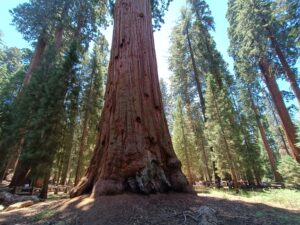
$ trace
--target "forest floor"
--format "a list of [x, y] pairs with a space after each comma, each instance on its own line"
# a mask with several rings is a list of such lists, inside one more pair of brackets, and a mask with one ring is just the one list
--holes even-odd
[[275, 202], [270, 200], [263, 204], [259, 201], [264, 201], [270, 193], [261, 193], [262, 197], [257, 197], [258, 194], [252, 193], [257, 199], [251, 197], [252, 194], [243, 193], [239, 195], [235, 195], [231, 192], [211, 191], [196, 195], [172, 193], [166, 194], [159, 194], [147, 196], [132, 194], [127, 194], [112, 196], [105, 196], [93, 199], [86, 196], [72, 199], [60, 199], [66, 197], [62, 194], [57, 196], [50, 195], [50, 199], [27, 208], [6, 212], [0, 212], [0, 225], [23, 225], [27, 224], [48, 225], [194, 225], [198, 225], [195, 219], [197, 216], [197, 210], [202, 206], [207, 206], [215, 210], [220, 225], [300, 225], [300, 208], [298, 200], [300, 193], [295, 191], [284, 195], [289, 198], [294, 198], [295, 203], [291, 203], [290, 207]]

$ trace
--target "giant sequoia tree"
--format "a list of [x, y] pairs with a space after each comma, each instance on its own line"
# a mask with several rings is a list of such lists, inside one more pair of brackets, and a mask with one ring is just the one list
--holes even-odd
[[[296, 97], [298, 96], [299, 88], [297, 84], [296, 79], [289, 66], [287, 60], [282, 52], [278, 37], [273, 31], [277, 24], [272, 21], [270, 10], [270, 1], [266, 0], [257, 0], [253, 1], [239, 0], [230, 0], [227, 16], [230, 24], [229, 31], [229, 37], [231, 42], [230, 51], [235, 60], [236, 67], [239, 73], [246, 77], [250, 77], [249, 70], [255, 69], [260, 71], [270, 94], [278, 114], [291, 151], [295, 160], [300, 162], [300, 148], [295, 145], [297, 141], [296, 128], [290, 116], [279, 88], [276, 79], [279, 74], [280, 76], [280, 64], [282, 64], [282, 69], [290, 82]], [[285, 47], [284, 49], [287, 53], [292, 48], [290, 47]], [[282, 27], [277, 28], [282, 30]], [[279, 58], [279, 63], [277, 57]]]
[[152, 28], [152, 14], [156, 25], [170, 1], [130, 0], [117, 0], [114, 6], [114, 27], [112, 48], [104, 106], [100, 121], [100, 130], [95, 151], [86, 175], [77, 186], [71, 192], [72, 197], [91, 192], [93, 196], [121, 193], [127, 190], [144, 193], [161, 192], [169, 190], [186, 191], [188, 186], [187, 181], [181, 170], [181, 164], [174, 152], [164, 113], [159, 84]]

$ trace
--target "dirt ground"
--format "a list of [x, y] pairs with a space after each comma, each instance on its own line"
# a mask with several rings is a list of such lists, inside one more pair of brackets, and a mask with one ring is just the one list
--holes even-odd
[[53, 200], [37, 204], [29, 208], [7, 212], [0, 213], [0, 225], [23, 225], [28, 224], [51, 225], [193, 225], [198, 225], [194, 218], [197, 216], [197, 210], [202, 206], [207, 206], [217, 211], [217, 217], [220, 225], [300, 225], [300, 211], [287, 210], [276, 208], [261, 204], [256, 204], [239, 201], [231, 201], [219, 198], [207, 197], [200, 197], [195, 195], [171, 193], [169, 194], [161, 194], [146, 196], [132, 194], [128, 194], [113, 196], [105, 196], [94, 199], [86, 197], [75, 198], [70, 200]]

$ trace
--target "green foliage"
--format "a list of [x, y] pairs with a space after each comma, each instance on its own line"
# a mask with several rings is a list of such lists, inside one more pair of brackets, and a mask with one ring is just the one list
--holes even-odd
[[167, 121], [170, 132], [171, 133], [172, 133], [173, 127], [172, 109], [173, 105], [174, 104], [172, 100], [171, 93], [169, 92], [167, 83], [162, 78], [159, 80], [161, 93], [162, 95], [162, 99], [164, 107], [164, 111], [166, 116]]
[[192, 181], [196, 176], [198, 179], [201, 177], [199, 163], [199, 153], [195, 145], [194, 146], [195, 140], [194, 142], [195, 137], [193, 132], [190, 126], [183, 104], [182, 100], [178, 97], [177, 103], [176, 110], [174, 114], [174, 127], [172, 136], [173, 140], [173, 144], [176, 154], [181, 162], [183, 171], [187, 175], [189, 180]]
[[218, 90], [216, 82], [210, 74], [207, 79], [206, 99], [207, 115], [206, 129], [205, 130], [207, 139], [210, 145], [214, 148], [213, 155], [213, 160], [215, 160], [217, 169], [220, 173], [224, 175], [228, 173], [232, 175], [239, 170], [240, 158], [239, 152], [241, 148], [240, 143], [241, 145], [240, 135], [237, 128], [233, 122], [233, 115], [235, 114], [231, 103], [227, 93], [223, 90]]
[[34, 215], [30, 218], [30, 222], [33, 223], [34, 223], [38, 222], [42, 220], [46, 220], [54, 216], [57, 212], [54, 210], [53, 210], [46, 209]]
[[9, 147], [10, 145], [9, 143], [13, 141], [14, 134], [11, 130], [12, 125], [14, 122], [13, 112], [15, 107], [15, 102], [21, 88], [22, 82], [24, 78], [25, 70], [27, 67], [28, 60], [30, 56], [30, 50], [25, 49], [9, 48], [3, 46], [0, 50], [0, 60], [1, 64], [0, 69], [0, 129], [0, 153], [4, 159], [0, 163], [0, 169], [4, 166], [5, 160], [10, 149]]
[[55, 0], [48, 1], [46, 0], [32, 0], [29, 2], [23, 3], [18, 6], [9, 12], [13, 15], [13, 23], [16, 27], [19, 32], [23, 34], [24, 39], [28, 41], [32, 41], [38, 39], [41, 34], [51, 33], [51, 30], [56, 23], [59, 22], [59, 18], [62, 13], [65, 1]]
[[[15, 154], [21, 150], [19, 165], [26, 165], [30, 170], [29, 177], [34, 178], [43, 177], [51, 170], [56, 154], [60, 153], [61, 162], [64, 178], [68, 172], [71, 154], [75, 149], [74, 140], [76, 127], [78, 123], [79, 108], [82, 86], [82, 82], [79, 71], [79, 66], [83, 54], [88, 48], [90, 40], [99, 34], [99, 29], [107, 24], [106, 19], [107, 9], [103, 1], [90, 0], [86, 1], [81, 0], [77, 1], [70, 0], [56, 1], [32, 0], [20, 5], [11, 11], [13, 18], [13, 23], [22, 34], [27, 41], [33, 42], [42, 39], [46, 46], [38, 65], [33, 71], [30, 83], [19, 94], [23, 78], [19, 80], [19, 87], [11, 86], [7, 89], [12, 92], [14, 98], [9, 99], [1, 92], [1, 97], [7, 98], [6, 102], [12, 105], [9, 115], [9, 122], [5, 129], [1, 127], [1, 151], [6, 151], [4, 155], [7, 159], [9, 154]], [[13, 48], [6, 54], [0, 54], [0, 59], [8, 62], [6, 66], [1, 68], [2, 73], [9, 73], [17, 68], [16, 60], [12, 60], [18, 56], [27, 64], [29, 55], [27, 50], [20, 54]], [[62, 35], [62, 45], [58, 46], [60, 35], [60, 31]], [[8, 162], [4, 159], [3, 163]]]
[[300, 1], [298, 0], [275, 0], [273, 6], [274, 10], [274, 14], [273, 12], [275, 18], [282, 27], [282, 31], [283, 31], [288, 34], [289, 40], [294, 40], [297, 44], [299, 48], [300, 46], [300, 36], [299, 32], [300, 26]]
[[298, 163], [291, 157], [288, 155], [286, 155], [281, 158], [279, 163], [278, 170], [283, 177], [285, 181], [286, 182], [290, 183], [294, 183], [299, 184], [300, 182], [300, 167]]
[[[31, 42], [41, 38], [48, 40], [53, 36], [56, 29], [62, 27], [67, 35], [74, 33], [80, 27], [80, 34], [86, 45], [97, 33], [99, 26], [106, 26], [107, 24], [106, 20], [107, 10], [104, 1], [90, 0], [81, 0], [77, 1], [69, 0], [30, 0], [29, 2], [23, 3], [10, 11], [13, 17], [13, 23], [19, 32], [23, 34], [24, 39]], [[68, 38], [72, 38], [72, 36]]]
[[[290, 30], [295, 26], [287, 20], [281, 18], [282, 14], [286, 15], [289, 12], [276, 13], [276, 6], [282, 4], [279, 2], [286, 2], [284, 1], [279, 1], [263, 0], [256, 0], [252, 1], [242, 0], [229, 0], [228, 7], [227, 18], [230, 24], [229, 30], [230, 46], [229, 51], [231, 55], [235, 60], [235, 67], [240, 76], [243, 76], [245, 80], [251, 80], [257, 76], [257, 65], [261, 57], [265, 57], [271, 61], [275, 68], [272, 72], [276, 76], [284, 73], [280, 64], [274, 48], [274, 44], [270, 37], [273, 37], [276, 41], [277, 48], [279, 47], [290, 67], [294, 66], [299, 56], [300, 50], [296, 45], [295, 38], [290, 34]], [[291, 5], [295, 5], [294, 1]], [[247, 71], [255, 71], [249, 73]]]
[[168, 8], [170, 3], [172, 0], [151, 0], [152, 11], [153, 25], [154, 29], [158, 29], [158, 31], [161, 27], [161, 24], [164, 23], [164, 19], [163, 18], [165, 14], [165, 12]]
[[177, 24], [173, 29], [171, 39], [172, 44], [170, 50], [171, 56], [169, 60], [170, 68], [173, 72], [173, 76], [171, 78], [171, 86], [172, 94], [175, 99], [178, 95], [182, 100], [185, 108], [189, 128], [193, 136], [192, 140], [192, 149], [190, 150], [197, 152], [197, 158], [202, 179], [211, 180], [211, 160], [209, 152], [210, 152], [209, 147], [205, 139], [204, 134], [205, 106], [204, 100], [203, 98], [205, 85], [203, 81], [204, 79], [203, 68], [205, 68], [203, 63], [204, 59], [197, 52], [198, 48], [197, 44], [199, 43], [195, 35], [195, 29], [193, 26], [191, 11], [187, 9], [181, 9], [181, 16]]
[[95, 43], [93, 51], [91, 55], [86, 58], [82, 66], [83, 87], [82, 94], [80, 118], [80, 136], [86, 128], [88, 131], [88, 135], [84, 141], [81, 136], [80, 144], [83, 144], [84, 148], [84, 153], [83, 168], [86, 169], [90, 160], [91, 155], [94, 149], [96, 141], [96, 137], [98, 133], [99, 129], [98, 125], [104, 103], [104, 84], [105, 84], [108, 71], [107, 72], [108, 58], [108, 43], [104, 36], [100, 35]]
[[[153, 29], [156, 30], [160, 30], [161, 26], [164, 22], [163, 16], [164, 18], [165, 13], [168, 9], [169, 6], [172, 1], [173, 0], [151, 0], [152, 17], [153, 25]], [[108, 5], [110, 9], [110, 12], [113, 16], [114, 12], [115, 4], [116, 0], [106, 0]]]
[[[238, 193], [232, 190], [220, 190], [212, 189], [208, 191], [215, 197], [224, 198], [230, 200], [241, 200], [246, 202], [255, 203], [259, 203], [277, 207], [282, 208], [295, 210], [300, 209], [300, 190], [278, 189], [261, 189], [248, 191], [242, 190]], [[291, 225], [296, 223], [291, 223], [291, 221], [296, 221], [296, 218], [299, 218], [299, 216], [290, 219], [286, 218], [279, 214], [277, 219], [281, 218], [288, 221]], [[256, 214], [261, 217], [267, 216], [271, 216], [269, 212], [261, 212]], [[276, 215], [272, 213], [272, 216]]]

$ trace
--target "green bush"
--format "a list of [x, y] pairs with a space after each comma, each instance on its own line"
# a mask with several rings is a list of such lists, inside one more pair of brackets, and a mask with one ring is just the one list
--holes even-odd
[[290, 156], [287, 155], [282, 157], [279, 163], [278, 170], [278, 171], [283, 177], [286, 183], [296, 183], [300, 184], [300, 165]]

